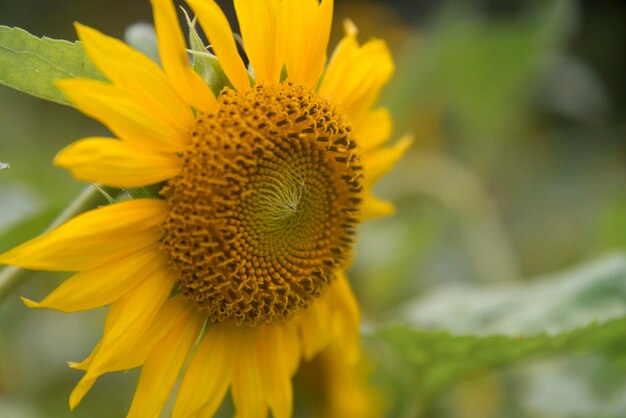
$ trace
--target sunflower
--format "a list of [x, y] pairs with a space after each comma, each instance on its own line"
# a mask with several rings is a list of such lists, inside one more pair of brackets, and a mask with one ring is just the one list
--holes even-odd
[[90, 137], [79, 140], [58, 153], [54, 164], [68, 169], [77, 179], [123, 189], [157, 186], [158, 195], [117, 202], [79, 215], [60, 227], [0, 255], [0, 263], [34, 269], [77, 272], [39, 303], [24, 298], [26, 306], [72, 312], [109, 305], [102, 338], [85, 361], [69, 365], [86, 372], [69, 397], [72, 410], [103, 373], [141, 367], [139, 382], [128, 417], [158, 417], [178, 378], [182, 375], [173, 411], [173, 417], [212, 417], [230, 388], [238, 417], [292, 416], [292, 378], [302, 359], [310, 359], [332, 342], [342, 347], [340, 355], [349, 361], [359, 356], [358, 307], [343, 271], [349, 266], [356, 225], [365, 219], [390, 213], [393, 207], [371, 195], [371, 188], [409, 146], [409, 138], [382, 149], [392, 130], [388, 111], [373, 105], [394, 69], [386, 44], [378, 39], [359, 45], [355, 26], [347, 21], [345, 34], [327, 64], [326, 53], [333, 11], [333, 0], [234, 0], [249, 67], [244, 64], [226, 17], [213, 0], [188, 0], [210, 43], [213, 58], [227, 79], [217, 90], [192, 67], [174, 6], [170, 0], [152, 0], [161, 66], [121, 42], [84, 25], [75, 25], [87, 54], [109, 81], [74, 79], [58, 81], [58, 86], [79, 110], [104, 124], [117, 138]]

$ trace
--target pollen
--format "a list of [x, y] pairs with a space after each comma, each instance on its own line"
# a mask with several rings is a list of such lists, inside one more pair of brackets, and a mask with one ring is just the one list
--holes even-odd
[[183, 167], [180, 174], [168, 182], [161, 192], [169, 204], [169, 213], [163, 225], [164, 236], [162, 246], [168, 254], [171, 266], [177, 273], [181, 293], [214, 321], [253, 325], [282, 321], [307, 308], [334, 279], [335, 272], [345, 267], [349, 259], [359, 213], [362, 175], [358, 146], [344, 117], [327, 101], [308, 88], [286, 81], [277, 86], [259, 84], [243, 95], [225, 87], [218, 99], [218, 108], [214, 113], [199, 115], [191, 137], [191, 144], [183, 155]]

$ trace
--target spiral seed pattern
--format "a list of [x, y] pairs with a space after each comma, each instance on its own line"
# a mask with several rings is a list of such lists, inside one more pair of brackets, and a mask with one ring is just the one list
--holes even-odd
[[179, 176], [169, 181], [161, 192], [171, 208], [163, 227], [162, 247], [168, 252], [171, 266], [177, 271], [181, 291], [214, 321], [253, 325], [281, 321], [306, 308], [332, 282], [336, 270], [345, 266], [350, 255], [360, 204], [362, 170], [359, 158], [359, 149], [345, 120], [328, 102], [307, 88], [287, 81], [279, 85], [257, 85], [243, 96], [226, 87], [218, 98], [219, 107], [216, 113], [198, 116], [190, 146], [183, 156], [183, 168]]

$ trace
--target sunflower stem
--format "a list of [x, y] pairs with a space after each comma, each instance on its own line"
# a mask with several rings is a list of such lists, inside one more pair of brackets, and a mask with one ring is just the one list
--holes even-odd
[[[58, 217], [54, 219], [45, 232], [47, 232], [61, 225], [73, 217], [95, 207], [107, 201], [103, 198], [118, 191], [117, 189], [108, 188], [92, 185], [84, 189], [67, 207]], [[29, 277], [34, 271], [24, 269], [17, 267], [9, 266], [0, 272], [0, 302], [7, 297]]]

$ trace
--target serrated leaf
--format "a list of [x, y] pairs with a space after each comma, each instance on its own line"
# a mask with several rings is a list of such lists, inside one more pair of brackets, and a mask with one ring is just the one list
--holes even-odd
[[376, 333], [366, 338], [371, 350], [379, 361], [380, 372], [387, 383], [395, 388], [394, 410], [390, 416], [415, 416], [419, 405], [425, 405], [436, 395], [459, 379], [472, 373], [486, 369], [518, 362], [522, 360], [564, 353], [582, 354], [602, 352], [612, 355], [613, 360], [619, 360], [622, 367], [624, 366], [624, 350], [626, 346], [626, 317], [599, 324], [595, 323], [573, 331], [554, 335], [548, 334], [541, 334], [529, 337], [514, 337], [499, 335], [481, 336], [460, 336], [440, 331], [426, 331], [413, 329], [406, 326], [396, 326]]
[[77, 77], [103, 80], [104, 78], [87, 57], [79, 41], [73, 42], [62, 40], [56, 40], [45, 37], [39, 38], [22, 29], [9, 27], [0, 25], [0, 83], [10, 87], [35, 96], [41, 98], [59, 103], [69, 105], [67, 100], [54, 84], [54, 80]]
[[460, 334], [482, 334], [530, 335], [545, 332], [557, 333], [569, 331], [596, 321], [602, 322], [626, 316], [626, 255], [617, 254], [561, 272], [515, 284], [484, 286], [444, 287], [423, 296], [401, 309], [401, 317], [408, 323], [418, 327], [445, 330]]
[[398, 406], [391, 416], [413, 416], [441, 392], [467, 376], [480, 371], [540, 357], [566, 353], [604, 354], [607, 360], [626, 368], [625, 343], [626, 337], [626, 257], [620, 253], [562, 272], [514, 284], [483, 287], [443, 287], [432, 293], [421, 297], [398, 311], [405, 324], [375, 333], [368, 341], [381, 361], [384, 379], [394, 387], [397, 398], [393, 403]]

